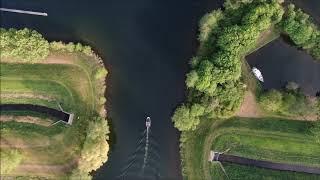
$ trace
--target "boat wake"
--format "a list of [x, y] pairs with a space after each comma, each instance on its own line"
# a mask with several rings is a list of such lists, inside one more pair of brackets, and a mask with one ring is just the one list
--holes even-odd
[[152, 135], [151, 130], [151, 121], [150, 117], [146, 117], [146, 127], [138, 141], [136, 148], [134, 152], [128, 159], [125, 166], [122, 168], [121, 173], [117, 178], [118, 179], [158, 179], [160, 178], [159, 167], [159, 163], [160, 157], [157, 150], [158, 146], [157, 142], [155, 140]]

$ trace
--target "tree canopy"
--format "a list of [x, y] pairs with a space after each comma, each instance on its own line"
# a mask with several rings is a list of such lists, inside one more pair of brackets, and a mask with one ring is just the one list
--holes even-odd
[[41, 34], [33, 30], [25, 29], [20, 30], [12, 29], [7, 30], [3, 28], [0, 28], [1, 42], [0, 51], [1, 49], [1, 58], [8, 58], [13, 59], [20, 62], [36, 62], [40, 61], [44, 59], [48, 56], [49, 52], [49, 45], [48, 41], [43, 38]]
[[195, 130], [197, 126], [200, 122], [199, 116], [200, 116], [204, 113], [204, 109], [201, 105], [197, 104], [193, 104], [190, 109], [187, 106], [183, 105], [179, 107], [178, 107], [173, 116], [172, 119], [176, 128], [182, 131], [191, 130]]
[[296, 9], [294, 5], [290, 4], [287, 9], [288, 9], [286, 14], [283, 19], [281, 24], [282, 24], [283, 31], [287, 34], [296, 45], [300, 47], [309, 51], [313, 57], [320, 60], [320, 31], [318, 27], [312, 22], [312, 20], [309, 15], [305, 13], [300, 9]]
[[[272, 90], [266, 91], [261, 93], [259, 97], [259, 102], [262, 108], [267, 111], [288, 116], [296, 115], [294, 116], [309, 115], [316, 115], [319, 110], [320, 110], [317, 103], [317, 99], [312, 98], [308, 97], [302, 93], [299, 89], [293, 88], [295, 89], [291, 89], [291, 83], [286, 87], [288, 87], [287, 89], [279, 90]], [[296, 86], [298, 85], [293, 85]]]
[[100, 117], [96, 117], [96, 118], [90, 121], [89, 121], [86, 138], [81, 152], [81, 157], [79, 161], [78, 169], [82, 172], [90, 172], [93, 170], [97, 170], [101, 165], [107, 161], [108, 157], [109, 146], [107, 142], [108, 138], [109, 128], [106, 120], [105, 120]]
[[[271, 25], [280, 22], [284, 11], [280, 4], [275, 0], [244, 0], [235, 2], [228, 0], [225, 4], [225, 10], [216, 10], [205, 15], [200, 22], [200, 36], [199, 34], [200, 47], [198, 55], [191, 60], [191, 70], [186, 76], [186, 85], [188, 89], [188, 101], [180, 107], [178, 107], [172, 118], [176, 128], [182, 131], [194, 129], [202, 117], [231, 117], [239, 107], [242, 101], [244, 94], [244, 86], [241, 82], [241, 60], [250, 50], [254, 48], [261, 33], [271, 27]], [[195, 115], [190, 111], [195, 104], [202, 110]]]
[[259, 101], [261, 105], [265, 110], [273, 112], [279, 111], [279, 110], [282, 105], [282, 94], [278, 91], [273, 89], [264, 93], [260, 96]]
[[35, 63], [40, 61], [44, 59], [49, 55], [50, 51], [67, 52], [71, 53], [76, 52], [82, 53], [88, 56], [95, 56], [90, 46], [85, 46], [80, 43], [74, 44], [73, 42], [65, 43], [58, 41], [59, 42], [54, 41], [49, 43], [41, 34], [34, 30], [31, 30], [26, 28], [19, 30], [11, 28], [9, 29], [0, 28], [0, 37], [1, 41], [0, 46], [0, 59], [5, 58], [12, 62]]

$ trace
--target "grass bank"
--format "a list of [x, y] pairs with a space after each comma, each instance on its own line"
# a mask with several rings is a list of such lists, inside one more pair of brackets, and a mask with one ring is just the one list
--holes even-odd
[[260, 179], [264, 180], [279, 179], [302, 180], [315, 180], [319, 179], [319, 176], [317, 175], [308, 174], [304, 173], [289, 172], [279, 171], [269, 170], [260, 168], [237, 165], [229, 163], [224, 163], [223, 166], [225, 173], [223, 171], [221, 167], [218, 163], [213, 163], [210, 168], [210, 174], [211, 174], [215, 176], [211, 179], [216, 179], [225, 180], [223, 179], [242, 180], [244, 179], [249, 180], [255, 180]]
[[[236, 117], [226, 120], [202, 121], [197, 130], [193, 132], [183, 132], [182, 137], [187, 139], [182, 146], [182, 151], [183, 167], [185, 179], [217, 179], [225, 176], [219, 165], [207, 162], [210, 150], [221, 151], [229, 151], [226, 153], [256, 159], [295, 164], [303, 164], [303, 165], [320, 167], [320, 160], [318, 155], [320, 150], [320, 145], [315, 143], [309, 131], [311, 122], [284, 120], [286, 119], [268, 118], [241, 118]], [[281, 177], [297, 177], [295, 179], [306, 179], [319, 178], [319, 176], [297, 173], [273, 171], [230, 164], [223, 164], [228, 175], [232, 179], [247, 179]]]
[[[83, 160], [84, 146], [87, 140], [87, 135], [92, 129], [88, 130], [88, 125], [97, 121], [97, 117], [105, 118], [106, 114], [104, 107], [105, 100], [104, 96], [105, 90], [105, 73], [100, 74], [97, 78], [97, 73], [104, 68], [100, 60], [94, 56], [88, 56], [79, 52], [75, 52], [71, 53], [51, 50], [49, 56], [40, 63], [31, 64], [29, 63], [23, 63], [1, 62], [1, 74], [0, 78], [1, 86], [1, 103], [24, 103], [42, 105], [58, 109], [58, 103], [66, 111], [76, 114], [72, 126], [67, 126], [63, 124], [58, 124], [54, 126], [46, 127], [34, 124], [11, 121], [7, 122], [1, 122], [1, 143], [0, 150], [15, 149], [21, 152], [23, 158], [21, 162], [15, 170], [5, 175], [20, 177], [23, 176], [33, 176], [57, 178], [64, 178], [70, 175], [77, 166]], [[14, 112], [12, 113], [4, 113], [7, 115], [20, 117], [25, 115], [41, 117], [41, 115], [36, 115], [29, 112]], [[107, 134], [109, 129], [105, 128], [101, 132]], [[108, 137], [104, 136], [104, 144]], [[78, 179], [83, 174], [78, 174]], [[102, 153], [108, 153], [107, 149]], [[86, 168], [86, 172], [91, 171]], [[101, 154], [96, 153], [97, 156]]]

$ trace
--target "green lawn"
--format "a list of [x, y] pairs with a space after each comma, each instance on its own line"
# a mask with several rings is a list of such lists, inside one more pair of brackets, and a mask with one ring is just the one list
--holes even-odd
[[[231, 121], [239, 121], [243, 122], [248, 121], [260, 121], [259, 123], [267, 121], [272, 122], [284, 131], [274, 130], [267, 127], [258, 128], [248, 127], [244, 122], [242, 127], [232, 127], [232, 122], [228, 125], [218, 130], [219, 132], [212, 144], [212, 149], [216, 151], [223, 151], [227, 149], [231, 149], [227, 154], [231, 154], [261, 160], [271, 160], [277, 162], [281, 162], [295, 164], [301, 164], [320, 167], [320, 144], [315, 143], [313, 139], [307, 131], [301, 131], [299, 126], [301, 122], [292, 121], [288, 125], [282, 122], [286, 120], [268, 119], [240, 119], [232, 119]], [[285, 128], [289, 126], [293, 132], [285, 132]], [[267, 123], [272, 127], [274, 127], [272, 123]], [[308, 124], [306, 121], [304, 127]]]
[[[85, 135], [87, 124], [93, 116], [99, 114], [103, 105], [98, 101], [105, 89], [104, 83], [94, 78], [96, 68], [101, 68], [97, 61], [82, 55], [73, 54], [68, 56], [71, 64], [19, 64], [1, 63], [0, 66], [1, 103], [24, 103], [42, 105], [58, 109], [58, 103], [67, 111], [75, 114], [75, 118], [72, 125], [67, 127], [61, 123], [54, 126], [46, 127], [33, 124], [10, 121], [11, 122], [1, 122], [1, 127], [0, 131], [2, 138], [9, 140], [12, 144], [27, 145], [27, 147], [19, 148], [23, 155], [22, 164], [53, 165], [61, 165], [69, 163], [80, 156], [80, 152]], [[27, 112], [5, 112], [4, 114], [21, 116], [28, 115], [40, 117], [44, 115]], [[12, 175], [16, 176], [23, 175], [45, 175], [41, 172], [37, 173], [21, 172], [12, 171]], [[61, 176], [65, 172], [52, 172], [48, 174], [44, 176]]]
[[[1, 103], [6, 104], [20, 103], [22, 104], [26, 103], [27, 104], [31, 104], [42, 105], [58, 109], [58, 103], [60, 103], [62, 107], [67, 110], [71, 110], [75, 103], [73, 96], [69, 89], [65, 86], [59, 83], [54, 81], [34, 80], [23, 80], [15, 79], [11, 78], [11, 79], [2, 78], [0, 83], [1, 87], [1, 93], [8, 95], [3, 95]], [[31, 94], [30, 97], [24, 98], [20, 98], [18, 94]], [[44, 98], [39, 98], [39, 96], [42, 97]]]
[[[221, 169], [217, 165], [213, 165], [208, 162], [208, 157], [210, 150], [221, 151], [230, 150], [226, 153], [255, 159], [266, 160], [296, 164], [303, 164], [309, 166], [313, 166], [320, 167], [320, 144], [315, 144], [309, 133], [310, 122], [288, 120], [272, 118], [240, 118], [236, 117], [228, 120], [202, 121], [198, 129], [193, 132], [182, 133], [188, 140], [183, 144], [181, 153], [183, 161], [184, 177], [187, 179], [215, 179], [218, 177], [224, 176], [223, 171], [217, 171]], [[312, 176], [302, 173], [280, 172], [276, 171], [264, 170], [259, 170], [255, 171], [248, 167], [234, 165], [228, 164], [224, 164], [225, 168], [232, 179], [238, 179], [245, 176], [243, 176], [237, 172], [243, 170], [243, 173], [251, 173], [246, 175], [249, 178], [241, 178], [244, 179], [253, 179], [257, 178], [272, 179], [277, 176], [292, 177], [311, 179], [315, 177], [320, 179], [320, 176]]]
[[213, 163], [210, 168], [210, 173], [215, 175], [212, 179], [226, 180], [230, 179], [235, 180], [285, 180], [318, 180], [320, 176], [316, 175], [309, 174], [303, 173], [290, 172], [282, 171], [277, 171], [260, 168], [252, 167], [245, 166], [228, 163], [223, 163], [222, 167], [223, 166], [225, 173], [223, 171], [221, 167], [218, 163]]

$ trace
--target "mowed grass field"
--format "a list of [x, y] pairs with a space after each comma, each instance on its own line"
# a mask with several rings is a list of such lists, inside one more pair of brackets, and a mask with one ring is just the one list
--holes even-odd
[[[1, 91], [1, 103], [24, 103], [42, 105], [58, 109], [58, 102], [64, 110], [75, 114], [73, 125], [69, 126], [62, 124], [46, 127], [34, 124], [18, 122], [13, 121], [1, 122], [1, 144], [0, 149], [18, 149], [23, 155], [22, 162], [11, 175], [39, 175], [49, 177], [55, 176], [61, 178], [69, 172], [74, 165], [72, 163], [79, 157], [84, 135], [80, 132], [85, 132], [86, 124], [82, 123], [90, 119], [98, 106], [96, 91], [99, 87], [94, 81], [95, 62], [83, 58], [82, 56], [70, 55], [69, 64], [61, 64], [57, 63], [49, 64], [17, 64], [1, 63], [0, 89]], [[39, 117], [40, 115], [24, 112], [15, 112], [11, 113], [4, 113], [5, 115], [16, 116], [34, 115]]]
[[319, 175], [315, 175], [302, 173], [293, 172], [279, 171], [270, 170], [261, 168], [251, 167], [239, 165], [228, 163], [224, 163], [223, 166], [225, 173], [223, 171], [221, 167], [222, 166], [217, 163], [212, 163], [210, 169], [210, 174], [215, 176], [212, 176], [212, 179], [219, 180], [226, 180], [230, 179], [235, 180], [319, 180]]
[[[185, 179], [228, 179], [218, 163], [209, 163], [208, 158], [210, 150], [223, 152], [224, 150], [228, 154], [236, 155], [244, 157], [262, 160], [268, 160], [276, 162], [280, 162], [305, 165], [310, 166], [320, 167], [320, 144], [316, 144], [309, 131], [310, 122], [289, 120], [270, 118], [241, 118], [235, 117], [228, 120], [217, 120], [213, 122], [203, 121], [198, 129], [194, 132], [187, 134], [183, 134], [189, 139], [185, 142], [183, 150], [189, 149], [182, 154], [188, 161], [184, 162], [185, 171], [188, 175]], [[223, 162], [223, 166], [230, 179], [320, 179], [320, 176], [301, 173], [283, 172], [243, 166]]]

